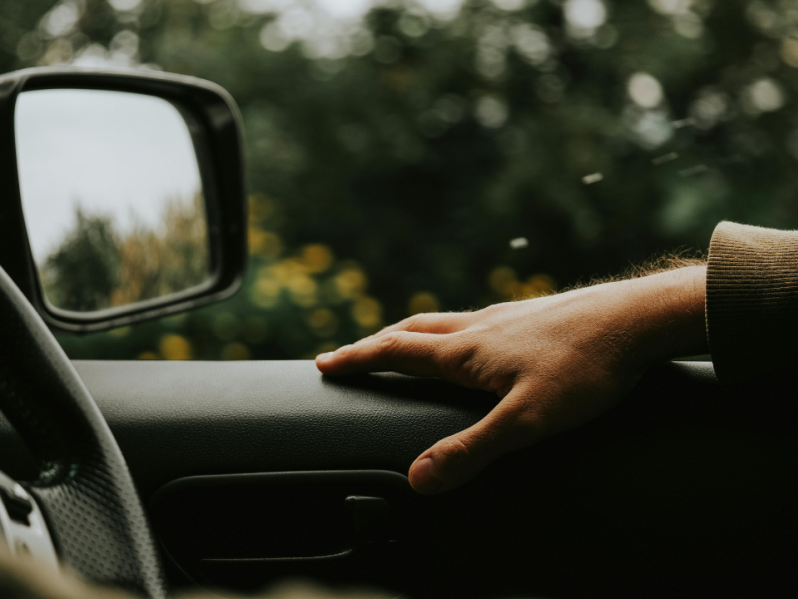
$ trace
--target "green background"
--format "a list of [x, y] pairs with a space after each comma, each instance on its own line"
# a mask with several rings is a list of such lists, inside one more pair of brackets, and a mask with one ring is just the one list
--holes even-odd
[[[417, 311], [468, 309], [547, 292], [624, 269], [651, 256], [677, 248], [704, 252], [715, 224], [722, 219], [783, 228], [798, 228], [797, 201], [798, 116], [792, 105], [798, 90], [798, 15], [792, 1], [619, 0], [602, 2], [603, 18], [596, 17], [596, 0], [470, 0], [446, 16], [412, 2], [389, 2], [347, 22], [326, 15], [312, 2], [288, 4], [263, 0], [24, 0], [1, 0], [0, 5], [0, 70], [65, 63], [141, 66], [211, 79], [231, 91], [243, 113], [250, 210], [250, 264], [242, 291], [222, 304], [101, 334], [58, 338], [72, 358], [261, 359], [307, 358], [353, 340]], [[648, 83], [648, 94], [635, 98], [634, 81]]]

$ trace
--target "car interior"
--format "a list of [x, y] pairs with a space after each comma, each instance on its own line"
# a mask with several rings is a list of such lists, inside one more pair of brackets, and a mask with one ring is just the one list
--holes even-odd
[[[0, 169], [5, 188], [0, 206], [0, 528], [13, 554], [26, 553], [52, 569], [59, 561], [85, 579], [154, 598], [198, 588], [251, 594], [285, 579], [307, 579], [334, 588], [371, 587], [410, 599], [556, 598], [785, 597], [798, 593], [798, 412], [793, 371], [782, 371], [751, 382], [721, 386], [709, 361], [689, 357], [652, 368], [620, 405], [585, 425], [498, 460], [467, 485], [440, 495], [422, 496], [413, 491], [406, 476], [411, 462], [428, 446], [481, 420], [498, 401], [494, 394], [466, 389], [437, 379], [386, 373], [331, 378], [322, 376], [311, 360], [131, 360], [69, 359], [54, 335], [107, 331], [153, 318], [167, 318], [230, 298], [243, 284], [247, 266], [247, 203], [241, 114], [230, 93], [215, 83], [183, 75], [144, 70], [59, 66], [20, 70], [0, 76]], [[74, 170], [75, 190], [105, 176], [47, 156], [44, 148], [86, 135], [74, 148], [101, 148], [110, 178], [117, 182], [116, 161], [143, 165], [129, 184], [148, 198], [147, 167], [161, 199], [182, 188], [186, 199], [164, 204], [176, 220], [160, 234], [143, 221], [129, 225], [155, 239], [177, 238], [181, 206], [198, 206], [197, 245], [161, 245], [159, 251], [181, 256], [174, 273], [161, 262], [147, 271], [153, 287], [89, 288], [81, 273], [102, 271], [104, 253], [68, 271], [44, 257], [56, 229], [38, 225], [34, 216]], [[185, 149], [184, 189], [156, 169]], [[114, 118], [115, 103], [133, 124], [93, 131], [81, 118]], [[121, 253], [126, 268], [151, 268], [137, 258]], [[79, 282], [78, 292], [70, 292], [69, 277]]]

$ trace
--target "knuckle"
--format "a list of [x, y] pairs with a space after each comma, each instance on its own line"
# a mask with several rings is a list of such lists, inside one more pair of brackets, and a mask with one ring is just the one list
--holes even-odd
[[414, 331], [418, 329], [423, 326], [423, 314], [417, 314], [409, 317], [404, 320], [402, 324], [405, 329], [409, 331]]
[[438, 362], [442, 370], [446, 373], [452, 375], [463, 374], [469, 372], [473, 364], [477, 348], [467, 337], [459, 333], [451, 334], [451, 342], [440, 348], [437, 353]]
[[492, 304], [484, 308], [480, 311], [482, 315], [486, 317], [490, 317], [500, 313], [505, 309], [507, 303], [499, 303], [495, 304]]
[[443, 459], [442, 463], [446, 465], [445, 467], [450, 470], [457, 470], [465, 461], [466, 463], [471, 455], [471, 451], [464, 441], [455, 436], [447, 438], [441, 441], [438, 450]]
[[466, 458], [471, 455], [471, 451], [466, 443], [461, 439], [457, 437], [451, 439], [450, 450], [454, 456], [458, 456], [462, 458]]
[[397, 331], [386, 334], [376, 340], [379, 353], [386, 355], [392, 355], [400, 348], [404, 341], [405, 335], [401, 332]]

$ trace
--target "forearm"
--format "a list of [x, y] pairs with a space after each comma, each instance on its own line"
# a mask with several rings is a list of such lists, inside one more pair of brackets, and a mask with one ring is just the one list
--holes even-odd
[[638, 340], [637, 352], [642, 360], [649, 365], [675, 358], [709, 353], [707, 338], [705, 308], [707, 267], [703, 265], [676, 269], [635, 280], [639, 287], [634, 295], [642, 305], [641, 330]]
[[547, 318], [554, 323], [563, 318], [560, 336], [567, 337], [577, 332], [570, 341], [580, 351], [589, 355], [607, 351], [616, 354], [617, 362], [632, 371], [640, 373], [654, 364], [680, 357], [708, 353], [705, 314], [706, 264], [674, 269], [645, 276], [609, 282], [578, 289], [554, 296], [550, 300], [556, 307]]

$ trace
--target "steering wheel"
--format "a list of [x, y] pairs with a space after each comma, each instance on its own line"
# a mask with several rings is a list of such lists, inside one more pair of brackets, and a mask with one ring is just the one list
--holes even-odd
[[[152, 534], [125, 460], [103, 416], [69, 360], [48, 328], [4, 270], [0, 267], [0, 407], [39, 463], [35, 480], [15, 486], [17, 497], [9, 497], [8, 489], [1, 489], [6, 509], [16, 500], [43, 515], [51, 539], [62, 564], [89, 580], [130, 590], [154, 599], [166, 596], [165, 581]], [[31, 508], [30, 495], [36, 500]]]

